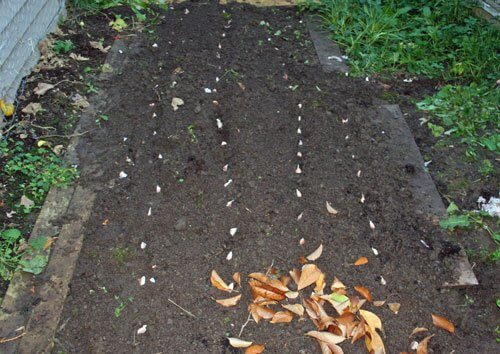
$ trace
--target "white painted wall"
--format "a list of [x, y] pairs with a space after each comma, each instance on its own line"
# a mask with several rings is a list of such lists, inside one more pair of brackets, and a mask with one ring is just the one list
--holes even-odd
[[13, 101], [22, 78], [28, 74], [39, 58], [38, 48], [38, 44], [46, 35], [50, 31], [54, 28], [60, 15], [64, 10], [64, 6], [65, 0], [0, 0], [0, 98], [4, 98], [7, 101]]

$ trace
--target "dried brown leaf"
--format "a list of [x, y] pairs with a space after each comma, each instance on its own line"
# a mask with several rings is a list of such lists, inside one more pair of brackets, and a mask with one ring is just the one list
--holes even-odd
[[322, 273], [321, 271], [316, 265], [312, 264], [308, 264], [303, 266], [302, 270], [298, 284], [298, 288], [299, 292], [300, 290], [305, 288], [316, 282], [321, 275]]
[[428, 329], [424, 327], [416, 327], [409, 336], [410, 337], [416, 334], [421, 332], [428, 331]]
[[240, 287], [241, 285], [241, 276], [240, 272], [237, 272], [233, 274], [232, 278]]
[[452, 323], [447, 319], [443, 317], [438, 315], [432, 314], [433, 324], [438, 327], [447, 331], [454, 334], [455, 332], [455, 327], [453, 323]]
[[225, 307], [231, 307], [236, 305], [240, 300], [242, 296], [241, 294], [227, 299], [224, 299], [216, 300], [216, 302]]
[[56, 86], [48, 83], [38, 83], [37, 87], [34, 89], [34, 93], [39, 96], [43, 95], [50, 90]]
[[321, 331], [309, 331], [306, 335], [314, 338], [320, 341], [325, 343], [330, 346], [330, 344], [336, 345], [344, 341], [345, 339], [344, 337], [333, 334], [329, 332]]
[[369, 353], [376, 354], [384, 354], [386, 353], [384, 345], [382, 340], [380, 336], [377, 332], [373, 331], [375, 332], [368, 332], [365, 336], [365, 343]]
[[373, 301], [373, 305], [376, 307], [380, 307], [384, 305], [386, 302], [386, 300], [376, 300], [378, 301]]
[[433, 336], [434, 338], [434, 334], [433, 334], [424, 338], [418, 345], [416, 354], [428, 354], [427, 347], [428, 347], [428, 343]]
[[220, 290], [228, 292], [231, 292], [232, 290], [222, 279], [217, 273], [214, 269], [211, 274], [211, 276], [210, 280], [213, 286]]
[[308, 261], [314, 261], [318, 259], [321, 255], [323, 251], [323, 246], [321, 243], [320, 245], [316, 250], [306, 257]]
[[361, 257], [357, 260], [354, 262], [355, 267], [356, 266], [358, 266], [363, 265], [368, 263], [368, 259], [365, 257], [363, 256]]
[[282, 307], [301, 317], [303, 317], [304, 313], [304, 309], [303, 305], [299, 304], [282, 304]]
[[379, 317], [373, 313], [369, 311], [365, 310], [359, 310], [359, 312], [360, 316], [364, 319], [368, 326], [370, 330], [370, 332], [376, 332], [376, 329], [382, 330], [382, 323]]
[[287, 311], [280, 311], [276, 312], [270, 322], [273, 323], [288, 323], [292, 321], [293, 320], [293, 316], [291, 312]]
[[399, 303], [388, 303], [388, 306], [391, 311], [395, 314], [398, 314], [399, 310], [401, 306], [401, 304]]
[[355, 286], [354, 289], [360, 294], [368, 301], [371, 302], [372, 298], [370, 291], [366, 288], [362, 286]]
[[253, 344], [255, 345], [252, 345], [245, 350], [245, 354], [259, 354], [263, 353], [265, 349], [264, 345], [257, 344]]
[[247, 276], [269, 286], [274, 289], [278, 290], [280, 292], [285, 293], [291, 290], [280, 281], [280, 280], [267, 277], [265, 274], [261, 273], [252, 273]]

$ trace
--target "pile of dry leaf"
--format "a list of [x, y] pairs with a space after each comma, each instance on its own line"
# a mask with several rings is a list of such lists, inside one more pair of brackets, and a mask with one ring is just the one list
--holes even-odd
[[[338, 344], [347, 341], [354, 343], [362, 338], [369, 353], [380, 354], [386, 353], [383, 341], [379, 333], [382, 329], [382, 321], [375, 313], [362, 309], [366, 302], [371, 302], [375, 306], [383, 306], [385, 301], [372, 301], [372, 296], [369, 290], [362, 286], [355, 286], [354, 290], [359, 294], [349, 294], [345, 285], [335, 277], [328, 288], [325, 275], [315, 264], [305, 263], [301, 270], [295, 269], [291, 270], [288, 275], [277, 276], [275, 268], [271, 268], [265, 273], [252, 273], [248, 275], [248, 283], [253, 300], [247, 307], [255, 323], [265, 320], [275, 323], [290, 323], [294, 318], [301, 319], [307, 314], [318, 330], [306, 332], [306, 335], [317, 340], [323, 354], [338, 354], [344, 352]], [[241, 288], [241, 274], [236, 272], [233, 276], [234, 282], [228, 285], [213, 269], [210, 280], [213, 286], [220, 290], [230, 293], [234, 291], [235, 282]], [[228, 338], [231, 346], [238, 348], [246, 348], [245, 353], [249, 354], [262, 353], [265, 349], [263, 345], [257, 344], [237, 338]], [[432, 315], [434, 324], [454, 334], [455, 329], [452, 323], [440, 316]], [[225, 307], [235, 306], [243, 298], [241, 294], [226, 299], [216, 300], [219, 304]], [[414, 346], [417, 354], [426, 354], [428, 342], [434, 335], [430, 335]], [[305, 260], [312, 261], [318, 258], [323, 249], [319, 248]], [[392, 302], [389, 307], [394, 313], [398, 313], [400, 305]], [[422, 327], [414, 329], [413, 334], [428, 330]], [[308, 296], [303, 291], [313, 286], [313, 292]], [[354, 265], [365, 264], [363, 256]]]

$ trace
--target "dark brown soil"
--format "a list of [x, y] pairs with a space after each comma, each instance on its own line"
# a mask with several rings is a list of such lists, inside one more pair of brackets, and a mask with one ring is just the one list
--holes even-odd
[[[233, 352], [224, 337], [237, 336], [248, 315], [246, 306], [250, 300], [247, 287], [243, 286], [243, 300], [236, 308], [221, 308], [213, 299], [226, 297], [210, 285], [209, 276], [213, 268], [227, 281], [234, 272], [248, 273], [266, 270], [271, 264], [283, 273], [300, 265], [297, 260], [323, 243], [325, 251], [317, 263], [331, 281], [335, 275], [348, 286], [363, 285], [372, 291], [374, 298], [402, 303], [398, 316], [386, 308], [366, 307], [383, 318], [384, 340], [389, 353], [409, 350], [409, 335], [416, 326], [426, 326], [436, 335], [429, 344], [433, 353], [494, 352], [496, 317], [494, 278], [488, 279], [474, 292], [478, 302], [467, 306], [463, 292], [437, 290], [450, 274], [438, 254], [448, 247], [439, 228], [415, 210], [415, 202], [408, 188], [409, 169], [387, 150], [387, 139], [371, 120], [378, 114], [373, 99], [381, 94], [378, 85], [322, 72], [304, 25], [292, 9], [259, 9], [242, 6], [222, 7], [211, 2], [177, 6], [157, 29], [157, 37], [141, 35], [126, 38], [129, 49], [123, 53], [132, 63], [111, 82], [101, 84], [107, 95], [109, 121], [103, 128], [85, 136], [80, 147], [83, 166], [94, 166], [93, 172], [83, 172], [81, 183], [96, 189], [99, 194], [91, 220], [86, 226], [85, 240], [60, 324], [56, 352], [87, 353], [121, 352], [126, 353], [218, 353]], [[314, 327], [309, 321], [295, 321], [288, 325], [249, 322], [241, 337], [265, 344], [268, 353], [318, 353], [317, 345], [303, 334]], [[432, 327], [431, 313], [444, 315], [457, 325], [457, 336]], [[355, 345], [341, 344], [347, 353], [365, 352], [362, 342]], [[340, 212], [336, 217], [329, 216], [324, 205], [328, 199]], [[354, 268], [351, 264], [361, 255], [370, 258], [367, 266]], [[183, 98], [185, 104], [174, 112], [170, 104], [173, 97]], [[157, 281], [140, 286], [138, 280], [142, 275]], [[117, 318], [114, 309], [133, 296]], [[195, 315], [194, 319], [172, 304], [170, 299]], [[148, 326], [145, 335], [134, 334], [144, 323]], [[230, 26], [223, 16], [223, 9], [232, 16]], [[271, 24], [272, 32], [259, 24], [262, 20]], [[228, 230], [237, 226], [237, 234], [231, 238]], [[216, 119], [220, 119], [225, 127], [217, 130]], [[121, 170], [129, 175], [124, 179], [117, 179]], [[234, 252], [233, 260], [226, 261], [228, 251]], [[422, 246], [421, 239], [431, 246], [432, 251]], [[376, 257], [370, 248], [374, 247], [381, 253]], [[362, 192], [366, 198], [364, 205], [359, 202]], [[370, 219], [376, 224], [373, 232], [369, 226]], [[302, 192], [302, 198], [296, 198], [296, 188]], [[298, 163], [303, 173], [294, 173]], [[204, 88], [218, 91], [206, 94]], [[388, 282], [382, 286], [380, 275]], [[301, 237], [307, 242], [299, 247]]]

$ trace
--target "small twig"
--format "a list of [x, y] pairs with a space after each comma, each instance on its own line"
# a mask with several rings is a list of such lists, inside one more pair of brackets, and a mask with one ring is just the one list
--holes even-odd
[[251, 320], [251, 314], [249, 314], [247, 320], [242, 326], [239, 333], [238, 337], [241, 337], [243, 331], [246, 326]]
[[177, 307], [182, 310], [189, 315], [195, 318], [197, 318], [196, 316], [189, 311], [185, 309], [179, 305], [169, 298], [168, 297], [168, 301], [175, 305]]
[[40, 126], [32, 123], [31, 125], [32, 127], [44, 130], [57, 130], [56, 128], [47, 126], [48, 127], [42, 126]]
[[0, 343], [5, 343], [14, 341], [20, 338], [26, 334], [26, 332], [24, 332], [14, 337], [10, 338], [0, 338]]
[[86, 134], [95, 130], [97, 129], [92, 129], [90, 130], [79, 133], [77, 133], [66, 135], [53, 134], [41, 136], [37, 139], [49, 138], [54, 137], [66, 138], [70, 138], [82, 136]]
[[268, 268], [266, 272], [266, 276], [268, 276], [272, 269], [274, 264], [274, 259], [273, 259], [270, 266]]

